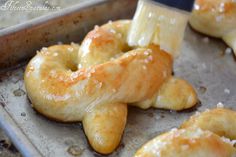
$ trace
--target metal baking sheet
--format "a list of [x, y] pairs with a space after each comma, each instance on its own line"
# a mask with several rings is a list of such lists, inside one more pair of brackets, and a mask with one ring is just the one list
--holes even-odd
[[122, 0], [88, 0], [80, 3], [71, 7], [49, 14], [51, 15], [44, 16], [31, 20], [26, 23], [10, 27], [6, 29], [0, 30], [0, 69], [15, 65], [34, 55], [36, 51], [44, 47], [60, 42], [67, 43], [72, 41], [77, 42], [81, 41], [89, 30], [90, 30], [96, 25], [105, 23], [110, 20], [121, 18], [128, 18], [132, 17], [136, 4], [136, 0], [128, 0], [130, 1]]
[[[236, 63], [232, 54], [225, 54], [226, 45], [221, 40], [209, 38], [194, 31], [188, 26], [182, 48], [182, 56], [175, 60], [174, 69], [175, 76], [183, 78], [189, 81], [195, 88], [198, 94], [201, 104], [194, 109], [180, 112], [172, 112], [164, 110], [153, 109], [143, 110], [133, 107], [129, 107], [128, 120], [122, 140], [117, 150], [108, 156], [111, 157], [129, 157], [133, 156], [137, 149], [146, 142], [157, 135], [174, 127], [178, 127], [182, 122], [197, 111], [202, 111], [208, 108], [214, 108], [218, 102], [224, 103], [226, 107], [231, 108], [236, 110], [236, 86], [235, 82], [236, 74]], [[94, 152], [89, 145], [80, 123], [70, 123], [68, 124], [52, 121], [44, 117], [37, 113], [32, 109], [28, 100], [24, 86], [23, 75], [25, 66], [20, 66], [13, 70], [9, 70], [0, 76], [0, 125], [7, 133], [24, 156], [28, 157], [33, 156], [56, 157], [71, 157], [75, 156], [86, 157], [90, 157], [103, 156]], [[86, 32], [96, 23], [105, 23], [109, 18], [114, 19], [130, 17], [130, 13], [123, 7], [122, 16], [118, 16], [110, 13], [111, 11], [108, 7], [104, 7], [108, 10], [101, 11], [94, 22], [89, 22], [85, 23]], [[124, 5], [127, 1], [119, 1], [119, 3], [108, 1], [114, 5]], [[108, 5], [104, 2], [95, 5], [97, 8]], [[113, 12], [118, 15], [122, 8]], [[26, 56], [32, 56], [33, 52], [28, 52]], [[92, 11], [88, 9], [94, 5], [87, 7], [84, 11]], [[91, 17], [86, 17], [88, 21], [94, 19]], [[134, 9], [136, 1], [132, 3]], [[106, 19], [101, 15], [106, 14]], [[4, 41], [1, 36], [0, 41]], [[21, 60], [16, 59], [17, 63]], [[73, 40], [67, 39], [68, 42]], [[82, 32], [83, 36], [86, 33]], [[88, 23], [88, 29], [86, 26]]]

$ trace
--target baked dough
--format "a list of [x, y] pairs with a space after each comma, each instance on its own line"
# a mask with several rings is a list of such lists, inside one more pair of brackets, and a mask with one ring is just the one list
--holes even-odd
[[196, 129], [190, 128], [192, 129], [178, 129], [170, 131], [155, 138], [147, 143], [140, 149], [139, 149], [135, 155], [135, 157], [233, 157], [233, 155], [236, 155], [236, 150], [232, 145], [228, 143], [223, 141], [220, 136], [216, 135], [209, 131], [204, 131], [200, 129]]
[[[197, 101], [197, 96], [192, 86], [185, 81], [171, 76], [173, 60], [169, 54], [159, 49], [159, 46], [151, 45], [145, 48], [134, 48], [128, 47], [126, 40], [130, 22], [129, 20], [120, 20], [122, 21], [110, 22], [100, 27], [96, 26], [92, 31], [88, 33], [80, 46], [76, 44], [66, 45], [57, 45], [46, 48], [44, 48], [33, 57], [27, 66], [24, 77], [26, 90], [34, 108], [44, 115], [50, 118], [65, 122], [82, 121], [85, 133], [92, 147], [98, 152], [104, 154], [111, 153], [119, 144], [126, 123], [127, 113], [127, 103], [141, 108], [158, 107], [168, 109], [179, 110], [191, 107], [195, 105]], [[181, 101], [174, 102], [179, 97], [181, 97]], [[160, 102], [158, 96], [163, 96]], [[174, 100], [170, 100], [173, 95]]]
[[236, 54], [236, 1], [234, 0], [196, 0], [195, 2], [194, 9], [190, 17], [189, 21], [192, 27], [198, 31], [200, 32], [214, 37], [221, 38], [233, 49], [235, 54]]
[[208, 130], [215, 133], [215, 134], [229, 138], [232, 140], [236, 139], [236, 112], [228, 109], [222, 108], [217, 108], [210, 110], [206, 110], [205, 112], [199, 113], [198, 113], [193, 116], [188, 120], [181, 125], [181, 128], [196, 127], [200, 128], [203, 130]]
[[228, 137], [235, 140], [236, 112], [230, 110], [217, 108], [217, 109], [210, 110], [202, 113], [199, 113], [188, 120], [181, 126], [181, 129], [173, 129], [168, 132], [158, 136], [147, 143], [139, 149], [135, 155], [135, 157], [234, 157], [236, 154], [236, 149], [234, 146], [235, 141], [229, 141], [231, 140], [225, 137]]

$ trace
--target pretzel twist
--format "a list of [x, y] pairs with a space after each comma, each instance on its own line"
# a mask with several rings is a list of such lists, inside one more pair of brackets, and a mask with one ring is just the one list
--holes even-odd
[[180, 157], [232, 157], [236, 155], [236, 149], [234, 146], [234, 142], [227, 138], [235, 139], [236, 135], [235, 131], [236, 123], [236, 112], [226, 109], [221, 108], [217, 108], [201, 113], [196, 114], [198, 115], [193, 116], [188, 120], [182, 124], [181, 129], [174, 129], [157, 137], [153, 139], [147, 143], [140, 149], [139, 149], [135, 155], [135, 157], [173, 157], [171, 156]]
[[[197, 97], [195, 91], [186, 81], [176, 78], [171, 77], [172, 67], [172, 57], [167, 53], [159, 49], [159, 46], [151, 45], [146, 48], [132, 48], [127, 45], [126, 40], [130, 22], [129, 20], [120, 20], [122, 21], [110, 22], [100, 27], [96, 26], [95, 29], [88, 33], [80, 47], [76, 44], [68, 45], [58, 45], [47, 48], [43, 48], [29, 63], [25, 72], [25, 85], [30, 99], [34, 108], [46, 116], [57, 120], [66, 122], [77, 121], [82, 121], [85, 132], [92, 147], [98, 152], [104, 154], [110, 153], [116, 148], [119, 143], [126, 123], [127, 113], [127, 103], [143, 108], [156, 107], [179, 110], [191, 107], [197, 103]], [[173, 102], [178, 99], [168, 100], [167, 96], [179, 97], [181, 101]], [[162, 99], [157, 101], [157, 96], [162, 96]], [[169, 87], [162, 90], [162, 86]]]

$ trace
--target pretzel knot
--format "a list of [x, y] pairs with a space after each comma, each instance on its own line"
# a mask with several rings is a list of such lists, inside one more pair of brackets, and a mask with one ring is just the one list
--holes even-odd
[[43, 48], [29, 63], [25, 72], [25, 84], [28, 95], [34, 108], [45, 116], [61, 121], [67, 122], [76, 121], [82, 121], [85, 132], [91, 145], [97, 152], [105, 154], [111, 153], [115, 149], [119, 143], [126, 123], [127, 113], [127, 103], [136, 106], [143, 108], [156, 107], [170, 109], [179, 110], [191, 107], [196, 104], [197, 100], [196, 94], [192, 87], [185, 81], [180, 79], [171, 77], [172, 67], [172, 57], [157, 46], [151, 45], [145, 48], [133, 48], [128, 46], [126, 40], [130, 23], [129, 19], [120, 21], [110, 22], [100, 27], [96, 26], [92, 31], [88, 33], [80, 46], [76, 44], [66, 45], [58, 45], [47, 48]]

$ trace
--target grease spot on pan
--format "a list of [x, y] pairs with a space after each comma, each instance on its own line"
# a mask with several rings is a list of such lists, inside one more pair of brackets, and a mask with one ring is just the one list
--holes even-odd
[[199, 92], [202, 94], [204, 94], [207, 90], [207, 88], [203, 86], [200, 86], [199, 88]]
[[76, 145], [71, 145], [73, 146], [70, 146], [67, 150], [68, 153], [72, 155], [77, 157], [82, 155], [84, 150], [85, 149], [83, 149]]
[[25, 95], [25, 91], [19, 88], [19, 89], [13, 91], [13, 94], [18, 97], [21, 96]]

